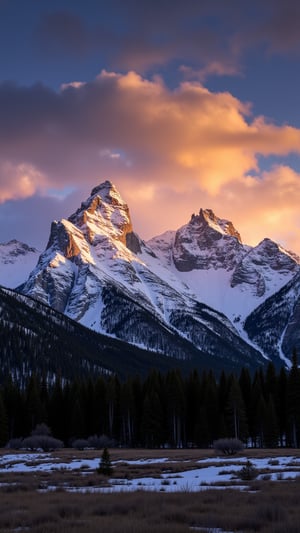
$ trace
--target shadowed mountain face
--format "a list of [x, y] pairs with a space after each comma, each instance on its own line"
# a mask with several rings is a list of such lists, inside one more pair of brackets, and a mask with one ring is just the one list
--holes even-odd
[[[115, 373], [121, 378], [137, 374], [146, 376], [154, 366], [165, 372], [174, 368], [174, 359], [153, 351], [147, 351], [123, 341], [99, 334], [83, 326], [51, 308], [37, 301], [8, 289], [0, 288], [0, 384], [10, 378], [22, 387], [33, 374], [43, 377], [49, 384], [59, 377], [63, 380], [71, 380], [102, 375], [107, 376]], [[186, 354], [187, 359], [176, 359], [176, 368], [180, 368], [185, 375], [194, 368], [202, 369], [207, 368], [207, 359], [201, 351], [194, 348], [191, 343], [174, 335], [174, 341], [177, 340], [177, 351]], [[215, 363], [215, 369], [219, 372], [224, 367], [221, 359]], [[225, 368], [230, 371], [231, 363], [227, 367], [225, 362]], [[235, 367], [239, 369], [239, 364]]]
[[[51, 307], [93, 330], [181, 360], [189, 360], [188, 346], [202, 354], [213, 368], [216, 361], [223, 360], [226, 364], [255, 366], [264, 362], [263, 354], [270, 355], [260, 337], [244, 325], [248, 317], [263, 304], [295, 279], [299, 272], [299, 259], [267, 238], [254, 248], [243, 245], [240, 235], [231, 222], [219, 218], [210, 210], [200, 210], [199, 215], [193, 215], [189, 223], [174, 232], [169, 232], [145, 242], [134, 232], [128, 207], [112, 183], [107, 181], [93, 189], [89, 198], [67, 219], [52, 223], [48, 245], [28, 279], [18, 290]], [[282, 345], [271, 356], [278, 364], [282, 355], [289, 358], [291, 353], [282, 353]], [[285, 342], [286, 351], [290, 349], [289, 343]]]

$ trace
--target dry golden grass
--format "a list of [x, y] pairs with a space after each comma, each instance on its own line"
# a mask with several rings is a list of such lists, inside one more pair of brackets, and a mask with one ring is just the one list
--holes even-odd
[[0, 531], [4, 533], [29, 530], [33, 533], [87, 533], [100, 531], [104, 533], [165, 533], [169, 532], [180, 533], [191, 531], [190, 527], [214, 528], [218, 527], [228, 531], [239, 531], [245, 533], [300, 533], [299, 482], [285, 482], [283, 483], [260, 483], [258, 492], [244, 492], [229, 490], [212, 490], [196, 493], [152, 493], [142, 492], [114, 494], [75, 494], [59, 491], [42, 494], [27, 487], [27, 490], [19, 489], [14, 492], [7, 492], [2, 489], [0, 493]]

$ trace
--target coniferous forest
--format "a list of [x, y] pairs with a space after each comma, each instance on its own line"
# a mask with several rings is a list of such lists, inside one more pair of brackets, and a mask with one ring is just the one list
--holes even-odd
[[130, 377], [122, 381], [115, 375], [86, 378], [69, 382], [57, 378], [54, 383], [48, 383], [45, 379], [32, 375], [21, 389], [13, 380], [7, 380], [0, 387], [0, 445], [4, 446], [13, 439], [29, 436], [38, 424], [47, 424], [55, 438], [59, 439], [68, 447], [76, 440], [104, 436], [116, 445], [131, 447], [210, 447], [215, 440], [223, 437], [238, 438], [250, 447], [274, 447], [279, 446], [300, 447], [300, 371], [297, 365], [297, 358], [294, 354], [292, 367], [289, 371], [283, 369], [277, 370], [271, 362], [265, 370], [259, 369], [252, 375], [244, 367], [238, 375], [221, 373], [217, 378], [212, 371], [193, 371], [187, 376], [183, 376], [180, 370], [170, 370], [164, 374], [157, 370], [151, 371], [146, 378]]

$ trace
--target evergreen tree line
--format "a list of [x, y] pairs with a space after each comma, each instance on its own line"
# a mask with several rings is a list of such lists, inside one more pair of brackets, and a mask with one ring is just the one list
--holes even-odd
[[184, 447], [189, 446], [208, 447], [219, 438], [239, 438], [251, 447], [274, 447], [279, 446], [300, 447], [300, 371], [294, 354], [292, 368], [288, 372], [283, 368], [277, 371], [271, 362], [265, 370], [259, 368], [252, 376], [247, 368], [243, 368], [239, 375], [221, 373], [217, 380], [212, 370], [199, 373], [196, 369], [184, 378], [180, 370], [172, 370], [165, 374], [155, 370], [151, 371], [145, 379], [137, 376], [121, 381], [116, 375], [85, 379], [64, 383], [58, 377], [54, 383], [48, 383], [45, 379], [32, 375], [28, 380], [25, 387], [21, 388], [10, 379], [0, 386], [0, 445], [5, 446], [10, 439], [29, 436], [37, 424], [46, 423], [51, 429], [52, 435], [69, 447], [74, 439], [84, 439], [96, 435], [101, 436], [105, 435], [119, 445], [131, 447]]

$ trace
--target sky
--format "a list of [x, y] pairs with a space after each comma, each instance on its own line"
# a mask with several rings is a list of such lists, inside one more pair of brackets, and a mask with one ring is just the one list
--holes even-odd
[[218, 217], [231, 220], [247, 244], [255, 245], [266, 236], [300, 255], [300, 4], [291, 0], [144, 0], [0, 0], [0, 243], [16, 238], [43, 250], [47, 244], [51, 221], [71, 215], [95, 186], [108, 179], [113, 182], [129, 206], [135, 231], [144, 239], [181, 226], [202, 208], [212, 208]]

